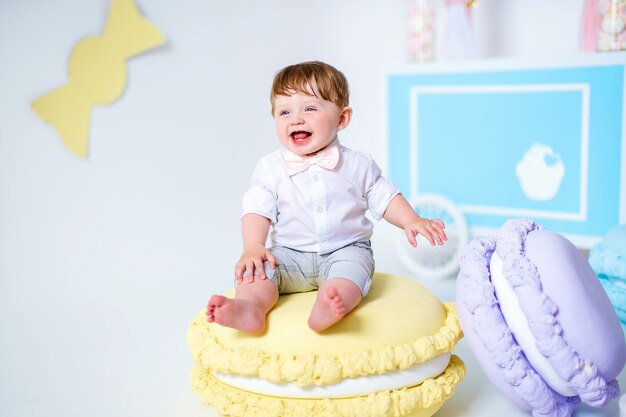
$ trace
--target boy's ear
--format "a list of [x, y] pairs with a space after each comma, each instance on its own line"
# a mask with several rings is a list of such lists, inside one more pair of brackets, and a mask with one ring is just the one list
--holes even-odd
[[342, 110], [340, 115], [339, 126], [338, 126], [340, 130], [346, 128], [349, 124], [351, 120], [353, 112], [352, 108], [350, 107], [344, 107]]

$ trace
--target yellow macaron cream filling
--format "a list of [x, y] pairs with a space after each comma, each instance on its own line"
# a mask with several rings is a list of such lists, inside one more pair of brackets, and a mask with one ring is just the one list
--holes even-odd
[[269, 396], [292, 398], [346, 398], [366, 395], [375, 392], [398, 389], [415, 386], [428, 379], [433, 378], [443, 373], [450, 363], [451, 353], [444, 353], [426, 361], [403, 370], [388, 372], [388, 373], [344, 379], [336, 383], [327, 385], [313, 385], [301, 387], [291, 383], [274, 383], [258, 377], [251, 377], [213, 372], [213, 376], [221, 382], [230, 386], [247, 391]]
[[267, 396], [235, 388], [218, 381], [210, 371], [198, 365], [192, 370], [191, 379], [192, 387], [204, 402], [214, 407], [221, 415], [238, 416], [255, 416], [308, 417], [313, 416], [358, 417], [429, 417], [439, 410], [445, 401], [453, 395], [456, 385], [465, 377], [465, 366], [457, 356], [452, 355], [448, 366], [443, 373], [418, 385], [401, 389], [380, 391], [361, 396], [337, 399], [304, 399]]

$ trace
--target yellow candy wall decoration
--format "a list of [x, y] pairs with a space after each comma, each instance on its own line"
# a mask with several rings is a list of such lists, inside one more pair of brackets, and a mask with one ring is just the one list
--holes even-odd
[[165, 38], [158, 28], [140, 15], [133, 0], [112, 0], [109, 14], [103, 35], [88, 36], [80, 41], [72, 51], [68, 66], [69, 80], [67, 84], [33, 101], [32, 108], [41, 118], [55, 127], [66, 147], [72, 152], [82, 157], [87, 155], [88, 139], [91, 111], [94, 105], [108, 104], [119, 98], [124, 91], [127, 81], [126, 59], [165, 43]]

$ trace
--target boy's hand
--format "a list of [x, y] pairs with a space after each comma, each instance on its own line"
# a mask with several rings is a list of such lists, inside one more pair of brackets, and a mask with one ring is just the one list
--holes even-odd
[[247, 273], [247, 279], [250, 284], [254, 281], [255, 271], [256, 271], [261, 279], [267, 279], [263, 266], [263, 261], [269, 261], [272, 267], [275, 268], [276, 266], [274, 257], [268, 249], [262, 244], [253, 244], [243, 248], [244, 250], [239, 260], [235, 266], [235, 277], [238, 284], [242, 284], [244, 277], [244, 273]]
[[445, 227], [444, 223], [438, 219], [432, 219], [420, 218], [415, 221], [405, 226], [404, 229], [406, 236], [409, 242], [413, 247], [417, 246], [416, 236], [419, 234], [423, 235], [433, 246], [436, 244], [443, 245], [447, 238], [447, 237], [444, 231]]

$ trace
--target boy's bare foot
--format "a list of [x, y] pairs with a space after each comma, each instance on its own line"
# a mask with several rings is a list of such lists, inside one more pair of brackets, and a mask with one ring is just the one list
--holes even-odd
[[313, 330], [319, 332], [324, 330], [341, 320], [347, 313], [345, 304], [338, 292], [336, 287], [332, 286], [328, 286], [324, 288], [320, 288], [319, 293], [310, 315], [308, 322], [309, 327]]
[[265, 324], [265, 312], [262, 307], [250, 300], [242, 299], [232, 299], [219, 295], [213, 295], [210, 299], [208, 304], [206, 313], [208, 322], [210, 323], [214, 322], [223, 326], [234, 328], [245, 332], [254, 333], [259, 333], [264, 330]]

